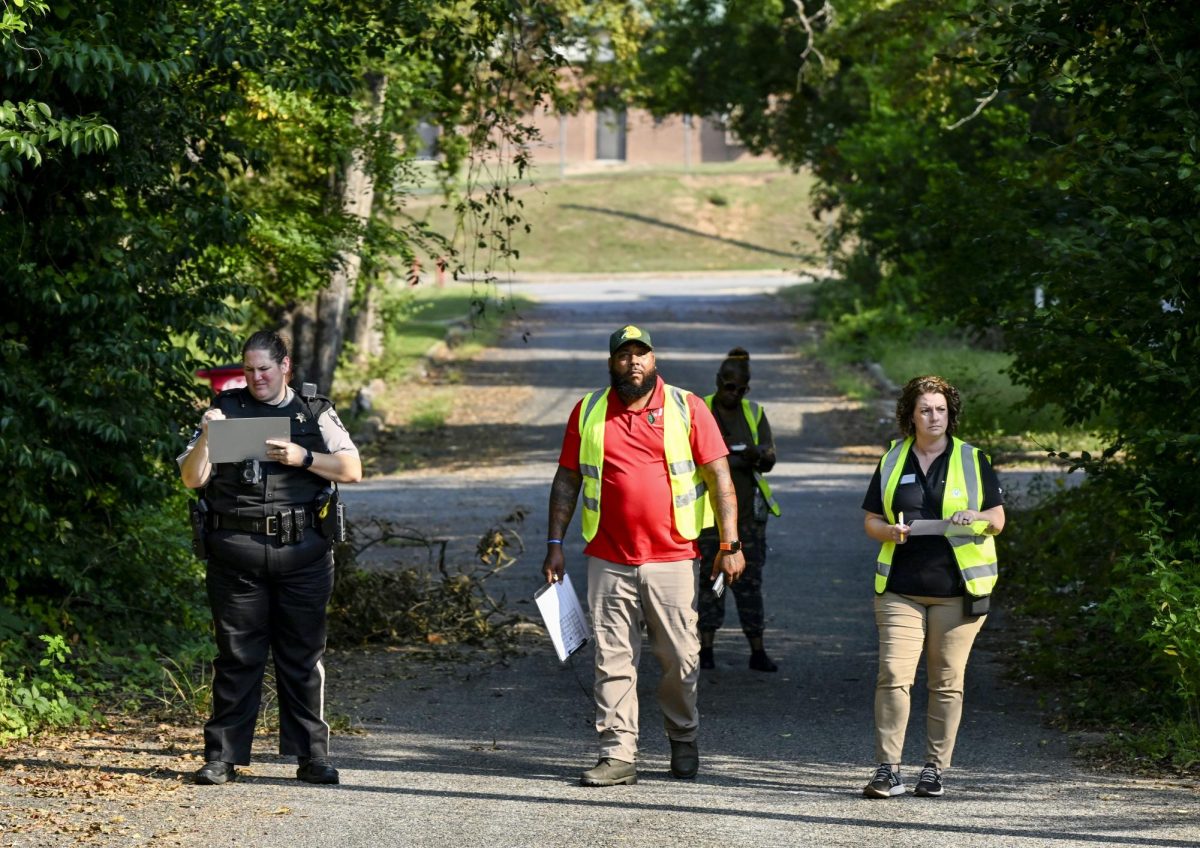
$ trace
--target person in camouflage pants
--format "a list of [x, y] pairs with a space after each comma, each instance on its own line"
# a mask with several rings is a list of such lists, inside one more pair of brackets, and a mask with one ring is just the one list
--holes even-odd
[[[730, 451], [728, 461], [738, 501], [738, 535], [746, 565], [741, 578], [732, 585], [741, 626], [751, 646], [750, 669], [772, 673], [778, 668], [764, 650], [763, 637], [765, 627], [762, 585], [767, 548], [766, 529], [768, 514], [778, 514], [778, 507], [765, 484], [760, 484], [761, 475], [771, 470], [776, 462], [774, 443], [769, 423], [761, 407], [744, 399], [750, 380], [749, 355], [743, 348], [733, 348], [720, 367], [716, 378], [717, 391], [706, 398]], [[714, 644], [716, 631], [724, 624], [725, 594], [718, 595], [707, 578], [718, 550], [719, 538], [714, 529], [703, 531], [698, 541], [702, 561], [698, 607], [701, 644], [700, 663], [703, 669], [715, 669]]]
[[[766, 522], [751, 519], [738, 522], [738, 532], [746, 567], [740, 578], [732, 587], [740, 623], [745, 634], [752, 644], [756, 639], [761, 641], [765, 629], [762, 590], [763, 570], [766, 558]], [[706, 584], [699, 600], [699, 628], [702, 633], [714, 633], [723, 626], [725, 615], [724, 594], [716, 596]], [[702, 562], [710, 566], [718, 550], [718, 539], [715, 534], [705, 533], [699, 540]], [[709, 573], [701, 569], [701, 575]]]

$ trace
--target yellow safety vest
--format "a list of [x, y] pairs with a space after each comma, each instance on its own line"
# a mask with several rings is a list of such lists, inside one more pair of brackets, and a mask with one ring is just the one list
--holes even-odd
[[[688, 391], [664, 384], [663, 430], [664, 440], [664, 456], [670, 479], [673, 498], [673, 519], [676, 532], [684, 539], [696, 539], [703, 527], [712, 525], [714, 521], [712, 510], [704, 508], [708, 502], [707, 487], [693, 459], [690, 444], [691, 417], [687, 401]], [[578, 426], [581, 438], [579, 464], [583, 482], [583, 500], [582, 530], [585, 540], [591, 541], [597, 533], [600, 519], [601, 488], [604, 458], [604, 438], [607, 404], [610, 388], [586, 394], [580, 406]]]
[[[966, 509], [978, 511], [983, 500], [983, 486], [980, 471], [980, 450], [952, 436], [951, 456], [948, 463], [946, 484], [941, 507], [943, 520], [950, 518], [955, 512]], [[972, 595], [979, 597], [991, 594], [998, 577], [998, 565], [994, 539], [991, 535], [948, 537], [967, 590]], [[892, 508], [893, 496], [903, 472], [906, 459], [914, 440], [911, 436], [902, 441], [894, 441], [880, 462], [880, 482], [885, 515], [889, 523], [897, 523]], [[885, 591], [896, 545], [889, 541], [882, 544], [876, 565], [875, 592], [880, 595]]]
[[[741, 402], [742, 410], [750, 429], [753, 443], [757, 446], [759, 442], [758, 428], [764, 414], [763, 408], [758, 404], [743, 398]], [[753, 474], [759, 489], [765, 499], [772, 514], [778, 516], [782, 513], [777, 501], [773, 497], [769, 484], [761, 473], [754, 470]], [[710, 394], [704, 398], [706, 405], [712, 411], [715, 394]]]

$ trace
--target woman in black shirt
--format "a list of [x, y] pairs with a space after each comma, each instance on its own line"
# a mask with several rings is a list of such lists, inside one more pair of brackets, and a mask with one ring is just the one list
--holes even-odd
[[875, 574], [875, 616], [880, 638], [880, 662], [875, 694], [876, 760], [879, 764], [863, 795], [885, 798], [905, 793], [899, 767], [909, 714], [910, 692], [921, 653], [925, 651], [929, 694], [926, 758], [913, 794], [927, 797], [943, 795], [942, 770], [949, 767], [961, 714], [965, 668], [972, 644], [986, 617], [986, 602], [998, 575], [993, 537], [1004, 528], [1003, 493], [985, 454], [953, 436], [962, 404], [957, 390], [939, 376], [923, 376], [909, 381], [897, 402], [897, 421], [906, 438], [893, 443], [877, 468], [863, 502], [866, 535], [882, 543]]

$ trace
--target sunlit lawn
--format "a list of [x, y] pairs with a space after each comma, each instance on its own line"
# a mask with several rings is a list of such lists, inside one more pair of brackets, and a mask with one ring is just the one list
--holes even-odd
[[[705, 166], [689, 172], [674, 170], [608, 172], [568, 177], [547, 176], [542, 182], [512, 188], [514, 197], [524, 205], [516, 210], [531, 230], [528, 234], [519, 226], [514, 230], [513, 245], [520, 254], [511, 269], [513, 273], [660, 272], [798, 268], [805, 254], [819, 254], [819, 234], [808, 207], [813, 178], [807, 174], [762, 164], [747, 166]], [[424, 200], [429, 221], [441, 232], [455, 231], [454, 215], [431, 200]]]

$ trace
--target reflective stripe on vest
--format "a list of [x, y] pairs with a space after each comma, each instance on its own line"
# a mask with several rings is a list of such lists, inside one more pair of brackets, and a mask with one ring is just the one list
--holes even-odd
[[[711, 526], [711, 509], [705, 509], [708, 503], [707, 488], [692, 456], [690, 442], [691, 417], [686, 398], [689, 392], [664, 384], [664, 405], [662, 419], [664, 443], [664, 460], [671, 480], [673, 519], [675, 530], [683, 539], [696, 539], [704, 526]], [[590, 542], [597, 534], [600, 518], [602, 477], [604, 460], [604, 436], [609, 389], [586, 394], [581, 404], [578, 423], [581, 440], [579, 462], [583, 485], [582, 529], [585, 540]]]
[[[743, 398], [741, 402], [743, 414], [749, 426], [753, 443], [757, 446], [759, 442], [758, 426], [764, 414], [763, 408], [758, 404]], [[781, 510], [764, 475], [756, 471], [752, 471], [754, 478], [771, 512], [776, 516], [781, 515]], [[712, 411], [715, 394], [710, 394], [704, 398], [707, 407]]]
[[[966, 509], [978, 511], [983, 500], [983, 494], [978, 449], [952, 436], [952, 444], [941, 508], [942, 519], [949, 519], [955, 512]], [[998, 566], [994, 539], [991, 535], [948, 537], [967, 591], [976, 597], [990, 594], [998, 578]], [[891, 525], [896, 522], [892, 501], [913, 441], [911, 437], [901, 441], [894, 441], [880, 463], [880, 477], [885, 517]], [[874, 587], [877, 594], [885, 592], [896, 545], [890, 541], [882, 544], [877, 560]]]

